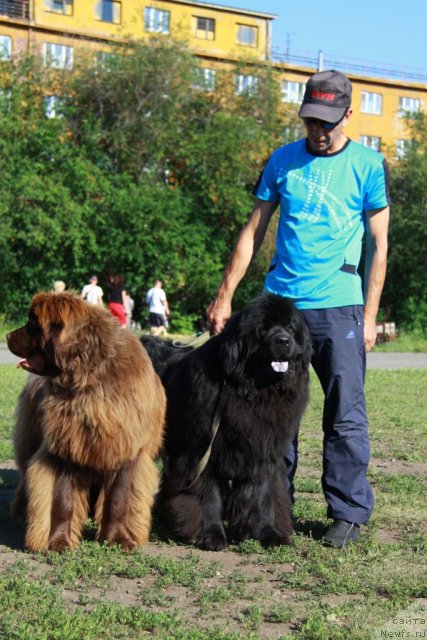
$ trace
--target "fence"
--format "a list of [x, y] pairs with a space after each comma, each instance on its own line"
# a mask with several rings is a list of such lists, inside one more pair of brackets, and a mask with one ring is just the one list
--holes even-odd
[[317, 53], [301, 50], [296, 50], [284, 52], [272, 49], [272, 60], [274, 61], [311, 67], [317, 70], [330, 69], [334, 69], [349, 73], [355, 73], [363, 76], [407, 80], [423, 83], [427, 83], [427, 69], [415, 68], [403, 66], [398, 66], [380, 62], [367, 61], [346, 57], [338, 57], [330, 55], [322, 51]]

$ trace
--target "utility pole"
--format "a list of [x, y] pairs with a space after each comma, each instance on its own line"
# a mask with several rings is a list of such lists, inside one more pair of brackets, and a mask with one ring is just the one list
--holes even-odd
[[290, 49], [290, 42], [291, 36], [295, 35], [297, 33], [295, 32], [287, 32], [286, 35], [286, 51], [285, 55], [287, 60], [289, 61]]

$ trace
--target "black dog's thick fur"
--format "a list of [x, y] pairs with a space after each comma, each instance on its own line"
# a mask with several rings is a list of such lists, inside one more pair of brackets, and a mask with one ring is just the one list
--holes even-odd
[[[311, 355], [310, 337], [303, 319], [290, 300], [271, 294], [265, 294], [254, 300], [229, 320], [223, 332], [189, 353], [182, 353], [170, 344], [151, 338], [144, 339], [144, 344], [164, 382], [168, 399], [166, 440], [165, 444], [166, 464], [161, 486], [161, 499], [166, 501], [173, 519], [176, 534], [181, 539], [208, 550], [221, 550], [228, 544], [223, 520], [228, 520], [230, 537], [236, 541], [248, 538], [258, 539], [265, 547], [290, 543], [292, 532], [290, 499], [285, 486], [286, 471], [282, 455], [295, 435], [308, 399], [308, 371]], [[197, 468], [212, 440], [212, 421], [218, 406], [220, 414], [220, 425], [207, 464], [198, 477]], [[274, 371], [283, 367], [287, 361], [287, 372]]]

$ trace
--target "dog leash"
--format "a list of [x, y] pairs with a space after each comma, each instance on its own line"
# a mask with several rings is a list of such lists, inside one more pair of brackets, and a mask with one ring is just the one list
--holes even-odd
[[186, 343], [185, 344], [176, 340], [172, 341], [172, 345], [176, 348], [179, 349], [184, 349], [188, 347], [193, 346], [205, 340], [206, 337], [209, 337], [209, 333], [210, 332], [206, 331], [205, 332], [199, 333], [194, 336], [190, 342]]
[[206, 466], [209, 460], [211, 454], [213, 443], [217, 434], [220, 425], [221, 419], [221, 414], [220, 403], [221, 393], [226, 383], [225, 380], [219, 394], [211, 428], [211, 439], [208, 448], [202, 458], [198, 464], [196, 468], [196, 474], [194, 478], [191, 483], [187, 486], [185, 490], [190, 489], [196, 482], [200, 477]]

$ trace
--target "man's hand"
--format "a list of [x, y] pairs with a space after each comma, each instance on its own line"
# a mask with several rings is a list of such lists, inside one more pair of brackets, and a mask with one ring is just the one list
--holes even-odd
[[217, 298], [211, 302], [207, 308], [207, 317], [209, 333], [212, 335], [217, 335], [223, 330], [225, 325], [231, 314], [231, 303], [227, 302], [222, 302]]
[[375, 344], [377, 336], [376, 326], [376, 322], [374, 318], [374, 320], [368, 319], [365, 316], [364, 323], [364, 334], [365, 348], [368, 353]]

